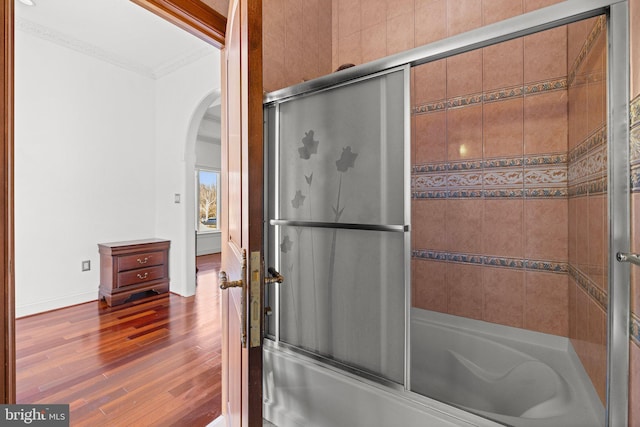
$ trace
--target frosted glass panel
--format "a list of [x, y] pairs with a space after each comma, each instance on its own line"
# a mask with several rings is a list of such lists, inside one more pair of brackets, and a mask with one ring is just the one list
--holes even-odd
[[287, 279], [280, 289], [280, 340], [335, 359], [349, 365], [363, 369], [399, 383], [403, 383], [404, 363], [404, 297], [405, 293], [404, 258], [404, 233], [349, 230], [338, 230], [296, 227], [279, 227], [281, 271]]
[[309, 221], [375, 224], [404, 224], [404, 71], [396, 71], [388, 74], [281, 103], [279, 113], [280, 127], [279, 148], [280, 174], [279, 178], [280, 186], [279, 219]]
[[[270, 165], [268, 178], [271, 191], [279, 199], [269, 199], [269, 218], [282, 221], [268, 228], [272, 251], [270, 256], [286, 279], [279, 287], [278, 314], [279, 332], [271, 318], [268, 330], [281, 341], [398, 383], [404, 383], [405, 344], [405, 263], [408, 232], [359, 230], [359, 226], [406, 225], [408, 214], [405, 210], [407, 196], [405, 154], [406, 81], [408, 70], [402, 69], [282, 102], [266, 110], [270, 131], [277, 120], [277, 133], [268, 133]], [[351, 225], [346, 228], [322, 228], [334, 223]], [[269, 289], [269, 302], [275, 303], [273, 291]], [[302, 221], [305, 225], [289, 224], [285, 221]]]

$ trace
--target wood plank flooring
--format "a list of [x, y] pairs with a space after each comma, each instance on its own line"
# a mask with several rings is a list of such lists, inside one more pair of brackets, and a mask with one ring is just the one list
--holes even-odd
[[110, 308], [103, 302], [92, 302], [16, 320], [17, 403], [70, 403], [70, 426], [205, 426], [221, 414], [221, 341], [219, 295], [217, 276], [220, 266], [220, 258], [218, 254], [198, 258], [197, 296], [185, 298], [171, 294]]

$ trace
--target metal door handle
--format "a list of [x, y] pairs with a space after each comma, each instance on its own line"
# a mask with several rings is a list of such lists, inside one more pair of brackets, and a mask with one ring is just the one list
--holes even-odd
[[241, 279], [239, 280], [229, 281], [225, 271], [219, 271], [219, 287], [223, 290], [235, 287], [242, 287], [241, 310], [242, 336], [241, 338], [242, 347], [246, 349], [247, 343], [247, 332], [246, 311], [245, 307], [247, 306], [246, 302], [247, 294], [246, 280], [247, 262], [246, 250], [242, 250], [242, 262]]
[[285, 278], [277, 271], [272, 267], [268, 267], [268, 273], [272, 276], [270, 277], [265, 276], [264, 280], [265, 284], [279, 283], [283, 283], [283, 282]]
[[227, 275], [228, 274], [224, 271], [220, 271], [219, 274], [219, 283], [220, 289], [224, 290], [229, 288], [236, 287], [244, 287], [244, 280], [242, 279], [233, 281], [229, 281]]
[[640, 255], [631, 253], [627, 253], [617, 252], [616, 257], [617, 261], [622, 262], [628, 262], [640, 266]]

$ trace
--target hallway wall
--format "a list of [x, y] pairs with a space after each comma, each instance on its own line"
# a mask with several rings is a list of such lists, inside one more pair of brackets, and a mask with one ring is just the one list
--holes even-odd
[[[150, 79], [21, 31], [16, 31], [15, 116], [15, 218], [16, 318], [27, 315], [97, 299], [100, 267], [97, 243], [153, 237], [155, 228], [154, 219], [155, 195], [153, 189], [154, 176], [154, 82]], [[83, 273], [80, 265], [83, 260], [91, 260], [91, 270]]]

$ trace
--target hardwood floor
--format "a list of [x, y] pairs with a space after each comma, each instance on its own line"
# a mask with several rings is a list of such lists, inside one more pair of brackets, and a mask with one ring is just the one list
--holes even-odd
[[219, 292], [216, 280], [221, 258], [218, 254], [198, 258], [197, 296], [186, 298], [171, 294], [110, 308], [103, 302], [92, 302], [16, 320], [17, 374], [17, 403], [70, 403], [70, 426], [205, 426], [221, 414], [221, 342]]

